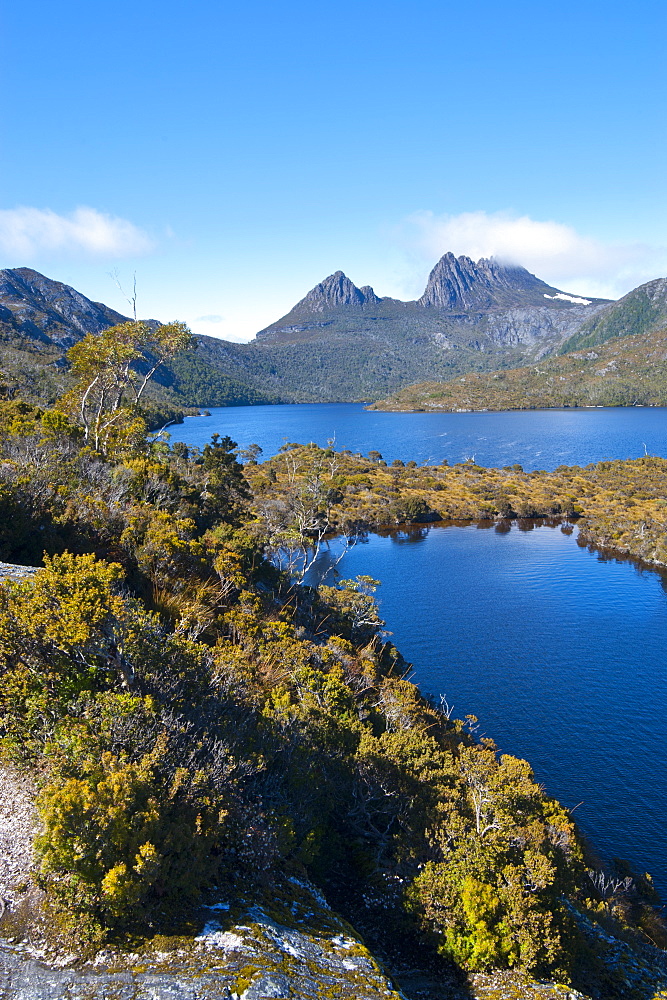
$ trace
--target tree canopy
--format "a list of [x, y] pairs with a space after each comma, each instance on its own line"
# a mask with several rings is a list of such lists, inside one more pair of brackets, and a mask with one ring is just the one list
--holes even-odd
[[184, 323], [174, 322], [156, 326], [136, 321], [129, 321], [106, 329], [98, 335], [88, 334], [68, 350], [67, 355], [76, 384], [59, 404], [71, 413], [83, 429], [84, 440], [96, 450], [105, 453], [111, 448], [140, 436], [145, 429], [138, 408], [147, 385], [162, 363], [192, 345], [192, 334]]

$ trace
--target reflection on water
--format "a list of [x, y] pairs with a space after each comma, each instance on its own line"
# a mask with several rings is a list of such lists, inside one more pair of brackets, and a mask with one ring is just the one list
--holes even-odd
[[[475, 714], [503, 750], [527, 758], [549, 791], [570, 808], [577, 806], [576, 818], [601, 852], [628, 858], [635, 867], [652, 872], [667, 898], [667, 849], [663, 832], [663, 813], [667, 797], [667, 670], [667, 584], [658, 575], [608, 553], [592, 552], [578, 542], [573, 526], [531, 521], [488, 523], [476, 525], [422, 525], [360, 538], [341, 558], [341, 541], [333, 540], [321, 550], [311, 580], [325, 578], [336, 569], [344, 578], [367, 574], [381, 580], [381, 612], [401, 652], [414, 663], [415, 678], [425, 692], [445, 693], [459, 715]], [[335, 436], [337, 447], [357, 452], [380, 451], [386, 460], [455, 463], [472, 454], [481, 466], [521, 464], [528, 470], [653, 454], [667, 457], [667, 423], [664, 409], [648, 408], [437, 414], [372, 413], [355, 403], [264, 407], [221, 408], [173, 429], [172, 439], [202, 446], [214, 432], [228, 434], [243, 447], [257, 441], [269, 458], [288, 440], [324, 445]]]
[[398, 528], [384, 528], [378, 529], [377, 534], [381, 537], [388, 537], [394, 544], [399, 544], [422, 541], [427, 537], [430, 525], [411, 525]]
[[[469, 712], [480, 717], [483, 733], [494, 738], [502, 750], [527, 758], [548, 791], [571, 808], [582, 802], [575, 816], [598, 849], [608, 856], [625, 857], [641, 871], [650, 871], [667, 899], [667, 846], [664, 836], [664, 807], [667, 800], [667, 670], [667, 579], [608, 553], [593, 552], [580, 542], [572, 525], [527, 520], [462, 526], [423, 525], [374, 534], [348, 550], [336, 568], [346, 579], [364, 573], [383, 581], [378, 593], [382, 615], [398, 648], [414, 665], [414, 679], [426, 693], [445, 694], [461, 718]], [[317, 568], [326, 575], [326, 561]]]

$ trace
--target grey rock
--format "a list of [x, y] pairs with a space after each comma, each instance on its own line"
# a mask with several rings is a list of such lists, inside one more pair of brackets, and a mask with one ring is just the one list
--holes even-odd
[[283, 976], [262, 976], [261, 978], [252, 983], [244, 993], [244, 1000], [268, 1000], [268, 998], [279, 998], [283, 1000], [294, 996], [289, 986], [287, 979]]
[[88, 333], [98, 333], [111, 326], [128, 319], [104, 304], [92, 301], [68, 285], [51, 279], [29, 268], [0, 270], [0, 329], [4, 327], [4, 333], [13, 333], [39, 343], [52, 344], [67, 348]]
[[15, 564], [0, 562], [0, 582], [7, 580], [18, 581], [31, 580], [38, 571], [39, 567], [28, 566], [21, 564]]
[[336, 271], [313, 288], [295, 307], [295, 311], [315, 313], [342, 306], [347, 307], [351, 306], [362, 307], [366, 304], [380, 302], [370, 285], [359, 288], [341, 271]]
[[[485, 311], [499, 307], [526, 305], [544, 305], [545, 295], [556, 295], [560, 291], [542, 281], [521, 266], [504, 264], [494, 258], [489, 259], [483, 258], [476, 263], [466, 256], [455, 257], [452, 253], [447, 253], [438, 262], [430, 273], [425, 292], [416, 303], [422, 307], [449, 310], [454, 312], [477, 310]], [[559, 304], [565, 300], [552, 300]]]
[[224, 1000], [241, 997], [245, 1000], [320, 999], [323, 995], [360, 1000], [401, 1000], [402, 994], [396, 990], [353, 931], [333, 912], [319, 892], [304, 881], [290, 878], [274, 885], [268, 896], [259, 900], [241, 900], [231, 906], [227, 901], [205, 906], [201, 932], [190, 939], [180, 938], [166, 951], [152, 949], [150, 945], [140, 954], [112, 951], [101, 952], [91, 963], [77, 963], [75, 956], [59, 955], [37, 940], [33, 927], [3, 943], [0, 936], [0, 999], [7, 1000], [126, 1000]]

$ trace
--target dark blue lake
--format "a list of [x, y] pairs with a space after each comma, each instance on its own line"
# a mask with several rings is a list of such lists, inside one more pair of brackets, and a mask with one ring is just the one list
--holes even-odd
[[[414, 679], [426, 693], [446, 694], [458, 718], [472, 712], [480, 718], [480, 732], [494, 738], [501, 750], [527, 758], [547, 790], [569, 808], [602, 856], [627, 858], [639, 871], [649, 870], [667, 901], [667, 841], [664, 830], [667, 790], [667, 594], [662, 576], [590, 552], [557, 526], [512, 527], [510, 531], [474, 526], [427, 527], [384, 537], [374, 535], [349, 551], [337, 569], [346, 577], [367, 573], [382, 581], [377, 595], [394, 642], [414, 665]], [[287, 440], [325, 444], [329, 438], [354, 451], [380, 450], [387, 460], [460, 461], [470, 455], [486, 466], [520, 463], [528, 470], [650, 453], [667, 456], [667, 419], [663, 409], [604, 409], [462, 414], [399, 414], [366, 412], [358, 405], [293, 406], [219, 409], [210, 418], [193, 418], [174, 430], [173, 439], [203, 445], [214, 431], [229, 434], [242, 445], [258, 442], [268, 457]]]
[[538, 780], [568, 808], [576, 807], [575, 818], [603, 857], [623, 856], [641, 871], [650, 871], [667, 901], [667, 841], [664, 830], [667, 801], [667, 581], [628, 562], [609, 561], [577, 544], [576, 533], [564, 534], [559, 526], [501, 530], [471, 526], [426, 527], [385, 537], [375, 535], [350, 549], [337, 568], [346, 578], [366, 573], [382, 581], [376, 594], [393, 641], [414, 667], [414, 679], [427, 694], [445, 694], [458, 719], [469, 713], [479, 716], [479, 735], [491, 736], [503, 751], [529, 759]]
[[323, 447], [333, 438], [336, 448], [366, 454], [371, 448], [380, 451], [387, 461], [398, 459], [437, 464], [446, 458], [451, 464], [473, 457], [479, 465], [496, 466], [519, 463], [527, 469], [553, 469], [559, 465], [585, 464], [607, 458], [635, 458], [645, 453], [667, 455], [667, 410], [660, 408], [603, 408], [473, 413], [390, 413], [366, 411], [361, 404], [299, 404], [293, 405], [216, 408], [209, 417], [186, 418], [184, 425], [171, 427], [172, 439], [203, 447], [214, 432], [231, 436], [242, 448], [253, 442], [261, 445], [265, 457], [273, 456], [286, 441], [304, 443], [312, 441]]

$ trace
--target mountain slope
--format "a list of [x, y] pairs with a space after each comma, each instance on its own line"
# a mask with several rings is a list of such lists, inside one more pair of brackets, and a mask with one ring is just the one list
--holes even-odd
[[485, 373], [471, 373], [446, 383], [426, 382], [409, 387], [386, 399], [374, 404], [373, 409], [390, 410], [495, 410], [587, 406], [667, 406], [667, 327], [654, 332], [614, 338], [601, 345], [542, 360], [538, 364], [517, 369]]
[[236, 371], [284, 398], [306, 401], [376, 399], [409, 383], [429, 378], [445, 379], [469, 371], [516, 366], [555, 352], [562, 343], [608, 303], [570, 295], [548, 285], [523, 268], [485, 259], [477, 262], [448, 253], [434, 266], [421, 299], [406, 302], [378, 295], [368, 286], [358, 287], [340, 270], [320, 282], [286, 315], [258, 333], [256, 340], [244, 346], [205, 339], [206, 360], [215, 365], [232, 365]]
[[[434, 336], [449, 334], [462, 344], [470, 338], [471, 326], [499, 345], [505, 342], [532, 344], [543, 335], [556, 333], [565, 336], [607, 304], [608, 300], [588, 299], [564, 293], [540, 280], [522, 267], [504, 264], [494, 259], [481, 259], [475, 264], [470, 258], [447, 253], [437, 263], [430, 273], [424, 294], [418, 300], [405, 302], [390, 298], [379, 298], [369, 286], [357, 287], [339, 270], [313, 288], [288, 314], [258, 333], [256, 341], [264, 343], [300, 342], [357, 331], [390, 331], [393, 336], [402, 328]], [[533, 316], [522, 331], [519, 320], [526, 311]], [[509, 337], [504, 335], [503, 324], [513, 331]]]
[[[196, 353], [180, 357], [156, 379], [173, 403], [202, 406], [279, 401], [290, 402], [375, 400], [408, 385], [428, 379], [448, 379], [467, 372], [519, 366], [553, 353], [609, 304], [604, 300], [582, 299], [549, 286], [523, 268], [484, 258], [477, 262], [448, 253], [434, 266], [421, 299], [407, 302], [377, 296], [370, 286], [358, 287], [340, 270], [316, 285], [288, 314], [264, 330], [250, 344], [236, 344], [200, 336]], [[68, 287], [25, 268], [0, 272], [0, 360], [35, 398], [53, 399], [67, 379], [64, 350], [87, 332], [97, 332], [125, 318]]]
[[[32, 402], [51, 403], [70, 386], [66, 350], [88, 333], [98, 333], [129, 318], [102, 304], [92, 301], [70, 286], [51, 279], [29, 268], [0, 270], [0, 365], [7, 389]], [[149, 387], [148, 396], [152, 403], [167, 407], [235, 405], [274, 402], [276, 398], [244, 381], [242, 374], [237, 379], [209, 364], [193, 350], [180, 355], [168, 366], [161, 366]]]
[[560, 353], [596, 346], [616, 337], [651, 332], [667, 325], [667, 278], [660, 278], [639, 286], [614, 303], [609, 305], [583, 324], [581, 328], [561, 346]]
[[4, 341], [17, 337], [46, 344], [55, 344], [66, 349], [87, 333], [97, 333], [126, 319], [119, 313], [103, 304], [91, 301], [70, 286], [48, 278], [29, 268], [0, 270], [0, 339]]

